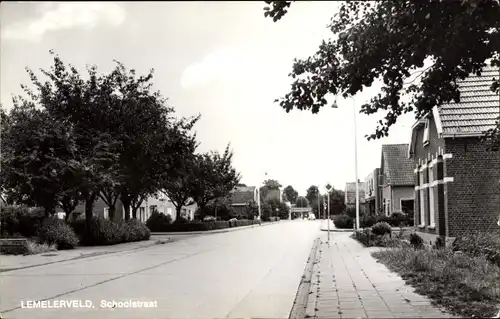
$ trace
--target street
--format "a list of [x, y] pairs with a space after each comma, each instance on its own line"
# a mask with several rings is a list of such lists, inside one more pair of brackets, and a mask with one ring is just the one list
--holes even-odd
[[[295, 220], [282, 222], [272, 225], [216, 234], [192, 237], [171, 243], [133, 251], [57, 263], [43, 266], [0, 273], [1, 286], [0, 297], [2, 318], [228, 318], [288, 318], [314, 239], [320, 236], [320, 221]], [[31, 309], [22, 307], [39, 300], [56, 302], [75, 300], [90, 308]], [[101, 300], [112, 302], [139, 301], [149, 302], [152, 306], [156, 300], [157, 308], [101, 308]]]

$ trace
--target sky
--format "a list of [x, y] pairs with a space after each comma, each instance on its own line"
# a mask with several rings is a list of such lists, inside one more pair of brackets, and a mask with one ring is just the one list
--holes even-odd
[[[234, 153], [233, 164], [242, 176], [241, 182], [250, 185], [261, 185], [265, 178], [277, 179], [284, 186], [291, 185], [303, 196], [310, 185], [317, 185], [323, 190], [327, 182], [338, 189], [344, 189], [346, 182], [355, 182], [354, 116], [362, 104], [378, 93], [381, 86], [379, 82], [350, 99], [337, 99], [338, 109], [324, 108], [318, 114], [295, 110], [288, 113], [273, 101], [287, 93], [291, 79], [287, 76], [291, 71], [294, 58], [306, 58], [315, 53], [322, 40], [333, 35], [326, 27], [339, 6], [339, 2], [297, 2], [292, 5], [288, 14], [277, 23], [263, 16], [264, 2], [60, 2], [2, 2], [0, 6], [0, 99], [5, 108], [12, 108], [11, 95], [21, 93], [20, 84], [30, 84], [25, 67], [36, 70], [50, 67], [52, 61], [48, 50], [54, 49], [66, 63], [71, 63], [82, 71], [87, 64], [97, 65], [99, 71], [109, 72], [116, 60], [144, 75], [153, 67], [155, 88], [167, 97], [179, 116], [203, 115], [196, 126], [200, 152], [211, 150], [223, 151], [229, 142]], [[358, 178], [362, 180], [380, 164], [382, 144], [408, 143], [414, 118], [413, 114], [404, 115], [391, 129], [389, 137], [369, 142], [364, 136], [373, 132], [380, 115], [357, 114], [358, 166]]]

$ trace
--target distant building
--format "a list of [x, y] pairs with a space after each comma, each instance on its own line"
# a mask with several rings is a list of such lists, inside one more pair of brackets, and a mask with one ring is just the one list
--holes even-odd
[[[356, 208], [356, 184], [357, 183], [354, 182], [350, 183], [346, 183], [345, 192], [345, 201], [346, 209], [349, 209]], [[365, 201], [365, 194], [366, 186], [364, 182], [359, 182], [358, 180], [359, 203], [360, 214], [364, 214], [366, 212]]]
[[282, 193], [281, 189], [270, 189], [267, 194], [264, 200], [266, 201], [272, 199], [278, 199], [281, 203], [282, 199]]
[[377, 215], [383, 212], [381, 203], [382, 201], [382, 189], [380, 183], [381, 177], [379, 168], [375, 168], [365, 179], [365, 188], [364, 192], [365, 196], [365, 204], [367, 211], [368, 215]]
[[500, 151], [492, 151], [481, 138], [487, 130], [493, 128], [500, 114], [500, 97], [490, 90], [492, 79], [500, 77], [499, 68], [486, 67], [480, 76], [473, 75], [458, 82], [461, 95], [459, 104], [452, 102], [435, 108], [416, 122], [413, 126], [410, 147], [408, 155], [412, 162], [413, 178], [416, 182], [414, 189], [416, 204], [415, 223], [419, 233], [428, 244], [439, 238], [448, 239], [475, 231], [500, 232], [500, 184]]
[[[137, 219], [145, 223], [150, 216], [155, 209], [160, 213], [171, 216], [173, 221], [177, 219], [175, 206], [173, 204], [163, 193], [160, 193], [156, 196], [150, 196], [146, 198], [138, 209], [136, 217]], [[107, 219], [109, 219], [109, 206], [100, 198], [98, 198], [93, 207], [93, 212], [95, 216]], [[181, 216], [192, 220], [194, 218], [194, 214], [197, 208], [196, 204], [188, 206], [181, 207]], [[114, 220], [116, 221], [125, 220], [125, 210], [119, 198], [116, 203]], [[85, 203], [82, 203], [77, 206], [72, 214], [71, 219], [76, 219], [79, 215], [85, 216]], [[64, 218], [65, 214], [61, 208], [57, 208], [56, 212], [59, 218]], [[130, 217], [132, 218], [132, 209], [131, 207]]]
[[382, 192], [382, 207], [385, 215], [388, 216], [395, 212], [402, 213], [413, 214], [414, 208], [414, 188], [415, 184], [413, 176], [414, 165], [412, 160], [408, 159], [408, 144], [387, 144], [382, 146], [380, 173], [383, 177], [381, 182]]
[[256, 204], [258, 201], [258, 193], [259, 191], [257, 187], [253, 186], [236, 186], [233, 190], [231, 194], [231, 205], [234, 210], [236, 215], [242, 217], [247, 217], [250, 213], [248, 209], [249, 205]]

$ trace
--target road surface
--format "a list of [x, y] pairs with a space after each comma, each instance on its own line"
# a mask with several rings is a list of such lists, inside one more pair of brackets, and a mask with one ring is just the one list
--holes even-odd
[[[272, 225], [224, 233], [198, 236], [146, 249], [64, 262], [38, 267], [0, 273], [0, 312], [4, 318], [104, 318], [108, 319], [117, 318], [288, 318], [314, 239], [320, 235], [320, 221], [285, 221]], [[36, 306], [34, 301], [47, 300], [42, 306], [57, 306], [60, 308], [25, 308]], [[67, 301], [83, 306], [82, 308], [61, 308]], [[142, 301], [142, 308], [119, 308], [126, 305], [139, 306], [138, 301]], [[102, 308], [102, 301], [106, 301], [108, 306], [116, 303], [114, 308]], [[147, 304], [153, 308], [144, 308]]]

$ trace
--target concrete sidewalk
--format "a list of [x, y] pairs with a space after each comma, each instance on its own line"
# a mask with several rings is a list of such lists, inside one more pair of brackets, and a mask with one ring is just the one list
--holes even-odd
[[146, 248], [173, 241], [173, 238], [168, 236], [156, 236], [146, 241], [132, 242], [108, 246], [86, 246], [80, 247], [70, 250], [63, 250], [34, 255], [29, 255], [25, 256], [21, 255], [1, 255], [0, 260], [0, 272], [10, 271], [20, 269], [40, 266], [82, 258], [86, 258], [109, 254], [129, 251]]
[[431, 305], [430, 300], [423, 296], [416, 294], [413, 288], [405, 284], [404, 280], [398, 275], [389, 271], [384, 265], [379, 263], [371, 256], [371, 252], [381, 248], [366, 248], [350, 237], [350, 233], [334, 233], [328, 245], [326, 235], [323, 233], [316, 257], [316, 261], [314, 265], [306, 313], [306, 318], [446, 318], [456, 318]]

